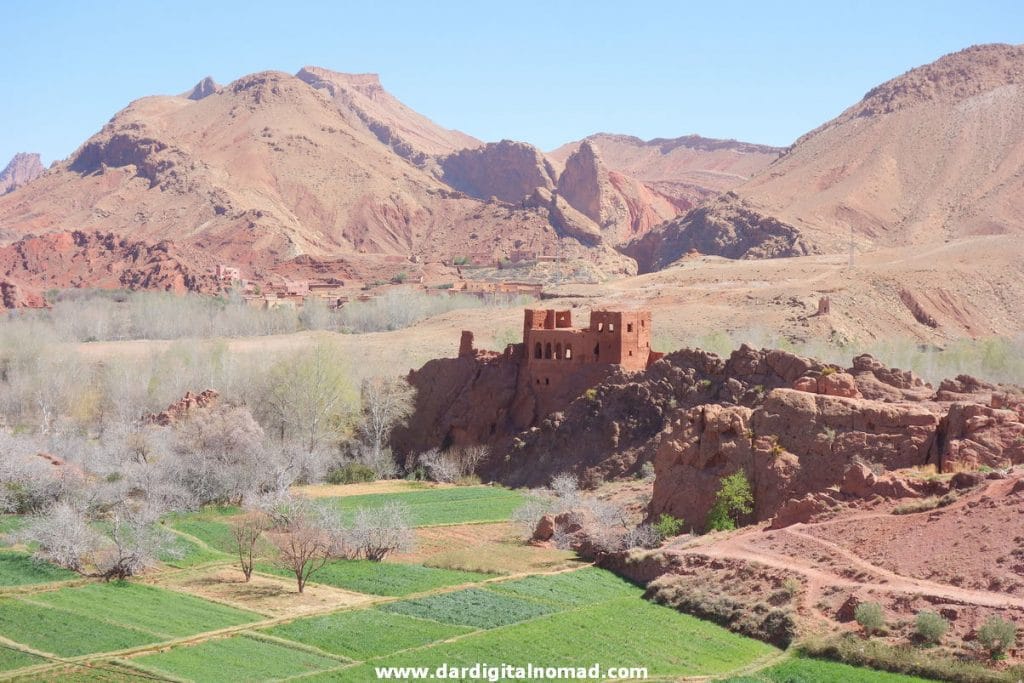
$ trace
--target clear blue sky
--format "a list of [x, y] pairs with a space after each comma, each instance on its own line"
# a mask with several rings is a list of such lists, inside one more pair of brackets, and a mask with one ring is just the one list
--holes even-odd
[[597, 131], [625, 133], [645, 138], [700, 134], [784, 146], [858, 100], [868, 89], [915, 66], [978, 42], [1024, 43], [1024, 2], [1009, 1], [769, 2], [615, 2], [591, 1], [359, 2], [136, 0], [6, 2], [0, 13], [0, 41], [8, 64], [0, 73], [0, 165], [16, 151], [39, 151], [46, 163], [68, 155], [130, 100], [146, 95], [182, 93], [207, 74], [223, 84], [253, 71], [276, 69], [293, 73], [308, 63], [340, 71], [380, 73], [384, 86], [401, 100], [438, 122], [489, 141], [510, 137], [548, 149]]

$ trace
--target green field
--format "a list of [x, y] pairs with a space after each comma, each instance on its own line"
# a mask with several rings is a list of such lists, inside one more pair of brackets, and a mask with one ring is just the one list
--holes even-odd
[[473, 629], [372, 609], [364, 609], [302, 619], [268, 630], [270, 634], [316, 647], [324, 651], [358, 660], [362, 660], [391, 654], [408, 648], [417, 647], [471, 631]]
[[43, 659], [35, 655], [5, 646], [0, 646], [0, 672], [13, 670], [43, 663]]
[[0, 514], [0, 546], [11, 545], [10, 540], [7, 536], [20, 530], [25, 525], [25, 517], [11, 514]]
[[502, 663], [523, 666], [529, 663], [542, 663], [546, 666], [645, 666], [651, 676], [692, 676], [725, 673], [778, 651], [774, 647], [732, 633], [723, 628], [631, 596], [487, 631], [455, 641], [420, 650], [390, 656], [345, 672], [345, 680], [376, 680], [372, 666], [437, 666], [443, 663], [468, 666], [479, 662]]
[[35, 561], [29, 554], [11, 551], [0, 551], [0, 588], [43, 583], [73, 579], [79, 577], [75, 573], [48, 563]]
[[635, 595], [638, 589], [629, 582], [610, 572], [595, 568], [589, 568], [550, 576], [537, 575], [515, 580], [491, 584], [488, 588], [498, 592], [528, 599], [541, 600], [563, 606], [574, 606], [591, 604], [629, 595]]
[[320, 499], [345, 513], [350, 520], [359, 507], [379, 507], [389, 502], [398, 501], [409, 507], [412, 522], [415, 526], [448, 525], [481, 522], [492, 522], [509, 521], [514, 511], [524, 503], [525, 495], [520, 491], [488, 486], [473, 486], [467, 487], [428, 489], [386, 494], [373, 494]]
[[176, 647], [168, 651], [141, 657], [133, 660], [149, 669], [161, 671], [176, 676], [212, 683], [279, 679], [311, 672], [323, 671], [344, 666], [344, 661], [309, 651], [265, 640], [241, 635], [236, 637], [212, 639], [193, 646]]
[[176, 530], [198, 539], [214, 550], [233, 555], [236, 546], [230, 524], [226, 521], [217, 519], [209, 519], [198, 515], [194, 516], [190, 515], [169, 521], [169, 525]]
[[381, 606], [382, 610], [409, 616], [432, 619], [443, 623], [489, 629], [526, 620], [556, 611], [560, 607], [549, 603], [518, 598], [483, 589], [472, 588], [464, 590], [430, 596], [420, 599], [391, 603]]
[[44, 604], [82, 616], [94, 616], [148, 632], [167, 639], [249, 623], [261, 619], [259, 615], [211, 602], [187, 595], [142, 584], [125, 582], [113, 582], [41, 593], [32, 596], [32, 601]]
[[44, 605], [32, 604], [21, 599], [0, 599], [0, 635], [10, 640], [22, 643], [42, 652], [48, 652], [63, 656], [74, 656], [125, 649], [157, 642], [163, 639], [155, 634], [116, 624], [94, 616], [71, 613]]
[[748, 676], [730, 678], [727, 683], [794, 683], [826, 681], [841, 681], [845, 683], [926, 683], [927, 679], [856, 667], [841, 663], [800, 657], [791, 657], [781, 663]]
[[[329, 563], [312, 575], [309, 581], [357, 592], [384, 596], [399, 597], [449, 586], [480, 582], [494, 575], [426, 567], [421, 565], [375, 562], [364, 560], [337, 560]], [[269, 564], [262, 563], [257, 566], [258, 571], [286, 577], [294, 577], [291, 572]]]

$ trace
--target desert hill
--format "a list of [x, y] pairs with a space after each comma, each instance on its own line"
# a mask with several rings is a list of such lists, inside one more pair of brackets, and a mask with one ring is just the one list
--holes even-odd
[[[448, 187], [429, 170], [433, 156], [481, 144], [469, 136], [440, 128], [387, 95], [374, 75], [344, 75], [308, 66], [296, 76], [278, 72], [257, 72], [221, 88], [207, 78], [186, 95], [149, 97], [131, 103], [69, 157], [31, 185], [0, 199], [0, 238], [9, 243], [31, 233], [97, 231], [152, 244], [169, 239], [187, 251], [196, 249], [249, 271], [286, 265], [293, 259], [372, 261], [385, 256], [431, 263], [474, 253], [497, 258], [516, 249], [552, 254], [563, 237], [552, 226], [546, 209], [477, 200]], [[598, 250], [614, 268], [629, 271], [629, 262], [603, 245]], [[563, 252], [594, 255], [569, 236]]]
[[[1020, 234], [1024, 219], [1024, 46], [986, 45], [972, 47], [912, 70], [875, 88], [838, 117], [800, 138], [777, 162], [733, 190], [750, 211], [796, 229], [809, 249], [836, 252], [846, 248], [852, 235], [860, 249], [905, 245], [932, 245], [977, 235]], [[684, 236], [693, 221], [689, 215], [663, 227], [666, 244], [650, 262], [651, 266], [673, 261], [683, 254], [675, 245], [690, 246], [692, 241]], [[658, 251], [649, 238], [645, 251]], [[739, 225], [723, 214], [721, 222]]]

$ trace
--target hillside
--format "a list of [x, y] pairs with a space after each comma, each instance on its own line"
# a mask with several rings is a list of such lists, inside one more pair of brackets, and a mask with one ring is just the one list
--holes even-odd
[[[0, 199], [0, 238], [9, 243], [31, 233], [97, 231], [151, 244], [165, 240], [242, 267], [244, 273], [283, 265], [298, 257], [333, 263], [343, 273], [347, 262], [389, 256], [424, 262], [448, 260], [470, 253], [497, 259], [515, 249], [554, 254], [561, 236], [552, 228], [546, 210], [479, 201], [451, 189], [428, 170], [432, 156], [480, 144], [469, 136], [440, 128], [385, 93], [375, 75], [345, 75], [307, 66], [295, 76], [273, 71], [249, 75], [221, 88], [208, 78], [184, 96], [147, 97], [131, 103], [74, 153], [33, 184]], [[596, 250], [617, 268], [628, 270], [629, 262], [604, 247]], [[574, 239], [562, 251], [588, 256]]]
[[[795, 228], [811, 250], [834, 252], [847, 250], [851, 235], [860, 250], [903, 245], [933, 245], [977, 235], [1020, 234], [1024, 222], [1024, 46], [985, 45], [972, 47], [912, 70], [871, 90], [863, 99], [833, 120], [800, 138], [777, 162], [733, 190], [755, 213]], [[664, 227], [667, 244], [652, 262], [669, 263], [683, 254], [671, 244], [688, 242], [678, 234], [690, 228], [686, 217]]]
[[0, 196], [9, 193], [40, 176], [45, 170], [38, 154], [17, 153], [0, 173]]

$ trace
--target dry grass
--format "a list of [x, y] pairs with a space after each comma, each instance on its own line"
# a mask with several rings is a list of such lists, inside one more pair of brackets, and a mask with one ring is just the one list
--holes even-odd
[[326, 586], [308, 584], [302, 594], [297, 593], [295, 582], [286, 579], [255, 574], [247, 584], [238, 568], [215, 567], [194, 572], [185, 572], [163, 578], [160, 582], [161, 586], [274, 617], [295, 616], [321, 611], [327, 608], [337, 608], [361, 604], [374, 599], [373, 597]]
[[455, 485], [394, 479], [360, 483], [334, 485], [330, 484], [317, 484], [293, 487], [294, 492], [313, 498], [333, 498], [372, 494], [381, 494], [400, 493], [431, 488], [451, 488]]
[[397, 561], [421, 563], [432, 567], [499, 574], [511, 574], [553, 570], [571, 567], [580, 563], [573, 552], [524, 544], [511, 523], [493, 523], [421, 528], [417, 530], [415, 551], [393, 558]]

